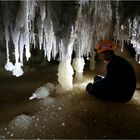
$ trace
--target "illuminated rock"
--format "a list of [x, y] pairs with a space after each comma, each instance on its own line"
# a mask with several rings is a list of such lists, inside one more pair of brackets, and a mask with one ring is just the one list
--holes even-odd
[[83, 72], [85, 63], [83, 58], [74, 58], [73, 61], [72, 66], [73, 64], [74, 69], [76, 72], [76, 79], [78, 80], [82, 80], [83, 76]]
[[48, 83], [43, 86], [38, 88], [38, 90], [37, 88], [33, 94], [29, 99], [30, 100], [35, 99], [33, 98], [41, 99], [45, 98], [51, 94], [51, 93], [54, 89], [54, 85], [52, 83]]
[[72, 90], [73, 88], [73, 76], [74, 72], [72, 67], [71, 64], [71, 60], [69, 59], [64, 61], [62, 61], [64, 60], [60, 61], [58, 68], [58, 75], [57, 73], [58, 77], [58, 81], [61, 86], [65, 89], [68, 90]]

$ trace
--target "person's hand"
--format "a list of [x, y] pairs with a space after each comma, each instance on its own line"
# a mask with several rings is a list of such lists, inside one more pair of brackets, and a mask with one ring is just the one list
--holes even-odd
[[93, 84], [92, 83], [88, 83], [86, 87], [86, 90], [89, 94], [92, 90]]
[[99, 75], [98, 75], [94, 77], [94, 82], [95, 82], [99, 81], [103, 79], [103, 77]]

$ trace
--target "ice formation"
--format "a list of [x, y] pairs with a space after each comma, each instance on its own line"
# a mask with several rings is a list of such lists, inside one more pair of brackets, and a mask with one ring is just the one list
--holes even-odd
[[76, 70], [76, 75], [75, 75], [77, 80], [82, 80], [83, 76], [84, 64], [85, 66], [84, 58], [74, 58], [73, 61], [72, 65], [73, 65], [75, 72]]
[[[131, 34], [132, 36], [132, 37], [131, 41], [136, 52], [135, 58], [138, 63], [140, 63], [140, 40], [138, 39], [140, 36], [140, 31], [139, 33], [140, 27], [139, 23], [140, 21], [140, 16], [136, 16], [133, 20], [133, 25], [131, 25], [130, 19], [129, 22], [130, 25], [129, 26], [130, 29], [128, 30], [132, 30]], [[132, 29], [133, 27], [133, 30]]]
[[50, 95], [53, 91], [54, 89], [54, 85], [52, 83], [48, 83], [44, 85], [35, 90], [35, 92], [33, 94], [29, 99], [30, 100], [37, 98], [37, 99], [41, 99], [45, 98]]
[[21, 129], [19, 130], [23, 129], [22, 130], [29, 128], [32, 122], [32, 118], [31, 117], [24, 114], [18, 116], [13, 120], [11, 121], [11, 125], [12, 127], [18, 129], [16, 130]]
[[8, 71], [13, 71], [14, 67], [13, 63], [8, 61], [7, 62], [5, 65], [5, 69]]
[[[117, 43], [119, 39], [120, 50], [123, 51], [124, 44], [124, 40], [132, 42], [136, 52], [136, 61], [140, 62], [140, 48], [139, 33], [140, 27], [139, 23], [140, 19], [140, 16], [134, 16], [133, 18], [127, 17], [123, 22], [123, 18], [120, 16], [121, 12], [119, 10], [121, 3], [120, 1], [116, 1], [112, 3], [111, 1], [76, 1], [72, 7], [78, 4], [78, 8], [76, 8], [74, 16], [70, 20], [66, 13], [69, 14], [64, 10], [71, 10], [66, 8], [63, 2], [60, 2], [65, 8], [53, 10], [55, 3], [57, 6], [57, 3], [49, 1], [26, 0], [24, 1], [16, 1], [10, 2], [2, 1], [2, 12], [5, 16], [2, 17], [4, 22], [4, 31], [5, 44], [7, 52], [7, 61], [4, 69], [11, 71], [16, 77], [21, 76], [23, 72], [22, 68], [24, 64], [24, 57], [28, 61], [31, 55], [30, 49], [33, 47], [37, 47], [44, 50], [44, 57], [49, 61], [51, 61], [51, 58], [58, 59], [57, 54], [59, 57], [60, 63], [68, 63], [63, 60], [71, 59], [73, 52], [75, 52], [76, 58], [89, 57], [91, 61], [90, 68], [93, 71], [95, 67], [94, 54], [95, 56], [94, 49], [98, 42], [103, 39], [110, 39]], [[11, 51], [14, 51], [15, 60], [10, 60]], [[71, 21], [75, 15], [76, 16], [75, 20]], [[14, 50], [10, 49], [13, 44]], [[61, 80], [59, 76], [59, 83]], [[17, 4], [17, 7], [14, 5]], [[68, 17], [68, 19], [65, 18]]]
[[23, 76], [23, 71], [21, 67], [21, 63], [18, 62], [14, 64], [16, 65], [13, 66], [13, 75], [17, 77], [21, 76], [22, 74]]
[[71, 64], [71, 60], [69, 59], [64, 61], [62, 61], [64, 60], [60, 61], [58, 68], [58, 75], [57, 73], [58, 77], [58, 81], [61, 86], [65, 89], [68, 90], [72, 90], [73, 88], [73, 76], [74, 72], [72, 67]]

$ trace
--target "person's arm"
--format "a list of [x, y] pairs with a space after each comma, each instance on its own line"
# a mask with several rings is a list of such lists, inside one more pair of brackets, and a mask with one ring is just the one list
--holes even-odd
[[92, 92], [92, 90], [94, 83], [99, 81], [103, 79], [103, 77], [104, 76], [98, 75], [94, 77], [94, 81], [92, 85], [92, 83], [88, 83], [86, 87], [86, 91], [91, 94]]
[[91, 83], [88, 84], [86, 88], [86, 91], [90, 94], [94, 95], [95, 96], [99, 96], [105, 93], [108, 85], [108, 80], [107, 82], [105, 78], [102, 79], [102, 80], [94, 82], [93, 84]]

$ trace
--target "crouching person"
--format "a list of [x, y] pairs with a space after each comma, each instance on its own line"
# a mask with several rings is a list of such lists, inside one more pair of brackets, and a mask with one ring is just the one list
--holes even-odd
[[127, 102], [131, 100], [135, 91], [136, 85], [136, 79], [135, 72], [132, 66], [128, 61], [121, 57], [114, 54], [114, 46], [112, 42], [110, 41], [106, 41], [106, 40], [98, 44], [95, 51], [99, 54], [99, 59], [108, 63], [106, 68], [107, 72], [105, 76], [106, 77], [97, 76], [94, 78], [94, 82], [93, 83], [89, 83], [86, 87], [86, 91], [90, 94], [98, 98], [105, 100], [120, 102]]

